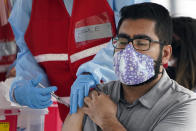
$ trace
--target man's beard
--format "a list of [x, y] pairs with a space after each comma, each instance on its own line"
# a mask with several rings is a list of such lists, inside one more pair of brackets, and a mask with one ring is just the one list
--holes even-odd
[[162, 52], [163, 46], [160, 46], [160, 51], [158, 59], [155, 61], [154, 60], [155, 64], [154, 67], [155, 75], [149, 79], [139, 84], [133, 85], [126, 85], [129, 86], [141, 86], [149, 83], [156, 79], [160, 73], [164, 73], [162, 72], [160, 72], [160, 67], [162, 64]]

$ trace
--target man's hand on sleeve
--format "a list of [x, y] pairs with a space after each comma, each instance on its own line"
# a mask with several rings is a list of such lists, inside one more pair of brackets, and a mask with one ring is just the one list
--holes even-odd
[[88, 115], [91, 119], [95, 123], [103, 129], [105, 125], [109, 124], [109, 126], [112, 126], [112, 122], [118, 122], [117, 118], [116, 117], [117, 109], [117, 105], [111, 100], [109, 96], [104, 94], [104, 93], [93, 91], [92, 92], [90, 95], [90, 97], [86, 97], [84, 100], [84, 101], [86, 105], [83, 109], [84, 113]]
[[76, 113], [77, 111], [78, 105], [80, 109], [82, 106], [83, 108], [84, 102], [84, 97], [88, 96], [88, 95], [90, 88], [94, 88], [96, 85], [96, 83], [92, 75], [88, 74], [79, 75], [74, 83], [71, 88], [71, 92], [70, 107], [70, 114]]
[[45, 88], [39, 88], [38, 85], [41, 81], [42, 80], [42, 76], [38, 76], [38, 77], [32, 80], [21, 80], [20, 83], [22, 84], [16, 84], [16, 86], [13, 93], [13, 97], [15, 98], [16, 102], [20, 104], [21, 105], [27, 106], [31, 108], [41, 109], [46, 108], [52, 104], [51, 97], [51, 93], [56, 91], [58, 89], [54, 86], [53, 86]]

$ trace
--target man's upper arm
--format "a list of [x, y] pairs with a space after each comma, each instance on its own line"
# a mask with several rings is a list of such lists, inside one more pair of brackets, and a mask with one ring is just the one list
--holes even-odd
[[196, 100], [192, 100], [192, 101], [185, 102], [179, 106], [178, 106], [166, 115], [154, 129], [153, 131], [196, 131]]
[[71, 114], [73, 115], [68, 114], [64, 122], [62, 129], [62, 131], [82, 131], [83, 126], [83, 122], [84, 114], [81, 110], [80, 108], [77, 113]]

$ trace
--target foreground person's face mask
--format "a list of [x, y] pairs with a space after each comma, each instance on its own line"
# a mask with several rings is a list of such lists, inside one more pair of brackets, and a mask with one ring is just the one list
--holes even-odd
[[118, 77], [121, 82], [126, 85], [137, 85], [145, 82], [154, 76], [155, 76], [154, 64], [154, 60], [149, 56], [142, 54], [136, 51], [135, 50], [131, 44], [128, 44], [125, 49], [115, 53], [113, 61], [114, 61], [114, 65], [115, 73]]

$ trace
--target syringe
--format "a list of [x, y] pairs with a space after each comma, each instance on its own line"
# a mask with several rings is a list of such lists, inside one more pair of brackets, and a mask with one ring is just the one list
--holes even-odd
[[[68, 103], [62, 99], [62, 98], [54, 94], [54, 92], [51, 93], [51, 94], [57, 101], [58, 102], [65, 105], [65, 106], [69, 107], [70, 106], [69, 103]], [[40, 82], [38, 85], [42, 88], [46, 88], [47, 87], [43, 86]]]

